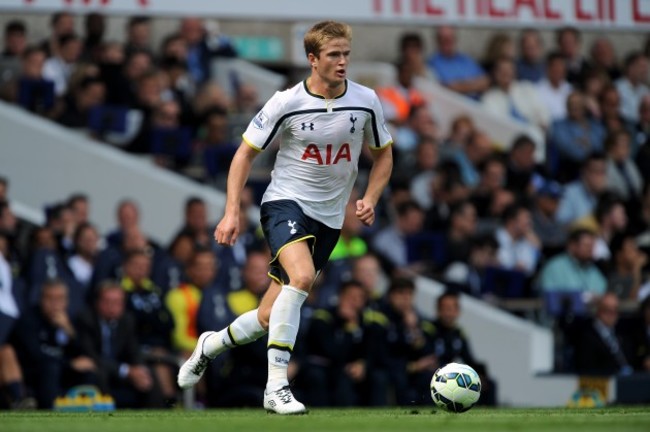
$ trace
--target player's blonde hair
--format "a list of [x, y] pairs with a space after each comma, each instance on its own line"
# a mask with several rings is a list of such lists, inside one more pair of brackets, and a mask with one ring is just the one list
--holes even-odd
[[333, 21], [321, 21], [310, 28], [304, 36], [304, 43], [305, 53], [307, 56], [311, 53], [318, 57], [323, 46], [332, 39], [343, 38], [351, 42], [352, 34], [350, 26], [344, 23]]

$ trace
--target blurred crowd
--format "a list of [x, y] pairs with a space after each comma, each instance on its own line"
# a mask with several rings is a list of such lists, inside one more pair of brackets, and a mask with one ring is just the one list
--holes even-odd
[[[650, 50], [618, 54], [605, 36], [584, 47], [577, 28], [558, 28], [553, 46], [544, 46], [538, 30], [523, 29], [517, 37], [494, 31], [480, 59], [459, 52], [456, 29], [443, 25], [432, 31], [436, 49], [428, 54], [420, 33], [405, 33], [397, 42], [395, 83], [376, 88], [394, 138], [395, 171], [379, 207], [377, 224], [367, 229], [357, 221], [351, 204], [336, 248], [304, 308], [301, 336], [291, 368], [297, 393], [310, 406], [412, 404], [428, 401], [428, 379], [437, 367], [453, 360], [473, 365], [483, 377], [485, 403], [495, 403], [495, 386], [486, 367], [476, 360], [458, 323], [460, 292], [554, 328], [557, 372], [608, 375], [650, 371], [650, 94], [648, 68]], [[169, 245], [156, 244], [139, 224], [138, 202], [127, 199], [116, 206], [116, 229], [100, 234], [88, 218], [92, 198], [79, 193], [47, 206], [45, 224], [37, 227], [16, 219], [10, 207], [9, 179], [0, 181], [0, 405], [24, 406], [32, 395], [41, 407], [51, 407], [54, 396], [76, 383], [92, 383], [115, 396], [119, 406], [166, 406], [180, 397], [173, 379], [179, 360], [190, 353], [200, 331], [222, 328], [238, 315], [256, 307], [267, 286], [269, 254], [256, 224], [242, 218], [242, 236], [233, 248], [220, 248], [212, 241], [213, 224], [200, 197], [187, 199], [184, 222]], [[105, 16], [86, 15], [84, 37], [73, 33], [75, 16], [62, 12], [53, 15], [51, 36], [42, 42], [30, 40], [27, 27], [19, 20], [7, 23], [0, 63], [0, 97], [132, 154], [147, 155], [158, 165], [221, 189], [242, 129], [261, 107], [254, 86], [232, 79], [230, 90], [214, 83], [210, 66], [214, 58], [238, 56], [229, 38], [192, 17], [179, 20], [178, 30], [154, 50], [147, 16], [129, 19], [123, 43], [104, 40]], [[210, 406], [259, 406], [266, 377], [266, 354], [264, 341], [236, 349], [216, 360], [196, 392], [199, 400]], [[545, 135], [545, 161], [535, 160], [536, 142], [526, 135], [519, 136], [503, 150], [467, 114], [455, 118], [444, 136], [431, 108], [436, 105], [418, 85], [422, 80], [437, 83], [466, 96], [469, 102], [509, 121], [537, 125]], [[413, 304], [414, 277], [427, 276], [445, 285], [446, 293], [428, 308], [437, 320], [422, 318]], [[252, 180], [241, 206], [257, 205], [269, 172]], [[359, 192], [362, 188], [371, 160], [362, 153]]]

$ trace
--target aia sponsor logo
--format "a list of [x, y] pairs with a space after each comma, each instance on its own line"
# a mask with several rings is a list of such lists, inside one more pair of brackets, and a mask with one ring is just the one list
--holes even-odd
[[343, 161], [351, 162], [351, 154], [350, 145], [347, 143], [342, 144], [335, 152], [333, 144], [326, 144], [324, 151], [321, 151], [317, 145], [311, 142], [305, 149], [301, 159], [305, 161], [310, 159], [314, 161], [319, 165], [333, 165]]

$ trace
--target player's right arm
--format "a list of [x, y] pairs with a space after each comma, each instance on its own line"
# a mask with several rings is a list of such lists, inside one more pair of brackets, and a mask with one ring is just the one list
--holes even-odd
[[248, 179], [254, 158], [269, 145], [281, 128], [280, 124], [284, 104], [282, 100], [283, 96], [281, 92], [276, 92], [274, 96], [270, 99], [252, 120], [243, 134], [243, 139], [231, 163], [227, 181], [227, 193], [224, 217], [217, 226], [214, 233], [215, 239], [219, 244], [233, 246], [239, 236], [239, 218], [241, 193]]
[[240, 210], [241, 194], [249, 176], [254, 158], [259, 154], [259, 150], [251, 146], [243, 140], [232, 160], [227, 180], [227, 192], [225, 209], [223, 218], [216, 227], [214, 234], [215, 239], [219, 244], [233, 246], [238, 238], [239, 232], [239, 214]]

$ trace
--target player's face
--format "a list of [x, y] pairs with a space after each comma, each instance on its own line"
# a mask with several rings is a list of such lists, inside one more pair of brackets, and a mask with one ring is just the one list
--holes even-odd
[[335, 87], [344, 83], [351, 50], [349, 41], [343, 37], [330, 40], [324, 44], [318, 57], [314, 56], [310, 53], [310, 60], [320, 78], [324, 81], [331, 87]]

